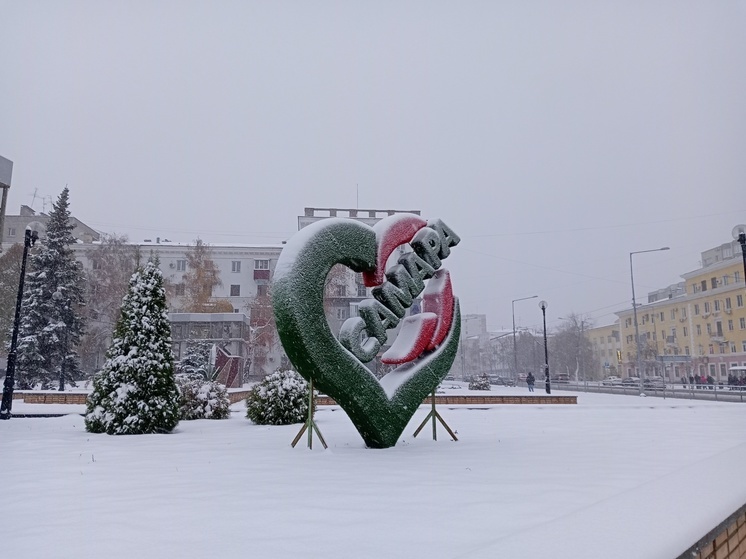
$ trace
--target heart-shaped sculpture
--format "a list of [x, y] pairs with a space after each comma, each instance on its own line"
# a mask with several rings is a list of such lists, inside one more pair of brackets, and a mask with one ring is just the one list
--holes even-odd
[[[351, 219], [331, 218], [311, 224], [292, 237], [283, 249], [274, 274], [272, 297], [278, 332], [286, 353], [298, 372], [307, 380], [313, 380], [314, 387], [333, 398], [347, 413], [369, 448], [393, 447], [416, 410], [447, 374], [456, 356], [460, 332], [460, 313], [457, 299], [453, 297], [447, 270], [439, 269], [441, 260], [458, 241], [458, 237], [438, 220], [430, 224], [411, 214], [396, 214], [372, 227]], [[347, 319], [340, 334], [347, 348], [332, 333], [325, 316], [323, 302], [325, 278], [336, 263], [364, 274], [366, 285], [377, 285], [370, 305], [361, 305], [361, 316], [367, 312], [365, 321], [359, 317]], [[370, 361], [385, 341], [385, 328], [392, 328], [400, 319], [403, 323], [399, 337], [388, 352], [388, 363], [402, 363], [379, 381], [361, 360]], [[383, 268], [395, 247], [409, 242], [415, 249], [388, 273]], [[404, 318], [405, 308], [429, 278], [423, 298], [423, 314]]]

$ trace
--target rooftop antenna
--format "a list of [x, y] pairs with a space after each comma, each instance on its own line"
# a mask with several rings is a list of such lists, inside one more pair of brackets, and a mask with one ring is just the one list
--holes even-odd
[[33, 209], [36, 197], [37, 197], [38, 188], [35, 188], [33, 195], [32, 201], [31, 204], [31, 208]]
[[356, 183], [356, 209], [359, 209], [359, 185], [360, 184]]

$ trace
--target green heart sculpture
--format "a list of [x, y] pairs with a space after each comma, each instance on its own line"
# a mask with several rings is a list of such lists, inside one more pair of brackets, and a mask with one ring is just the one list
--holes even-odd
[[[414, 360], [402, 364], [379, 381], [363, 363], [332, 334], [325, 317], [323, 301], [325, 279], [332, 267], [339, 263], [370, 278], [377, 273], [380, 278], [388, 254], [380, 254], [381, 240], [373, 228], [351, 219], [329, 218], [310, 225], [291, 238], [283, 249], [275, 270], [272, 291], [273, 306], [279, 335], [284, 349], [297, 371], [317, 389], [333, 398], [346, 412], [369, 448], [386, 448], [394, 446], [416, 410], [447, 374], [456, 356], [460, 333], [460, 312], [457, 299], [452, 298], [452, 308], [448, 309], [451, 320], [448, 329], [437, 346], [422, 353]], [[439, 255], [448, 256], [448, 246], [445, 242]], [[430, 265], [437, 259], [437, 249], [433, 250]], [[429, 229], [423, 238], [429, 239], [434, 235]]]

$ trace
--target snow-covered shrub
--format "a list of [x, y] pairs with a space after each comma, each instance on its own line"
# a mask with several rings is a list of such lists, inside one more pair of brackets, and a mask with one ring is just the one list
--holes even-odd
[[254, 386], [247, 397], [247, 418], [257, 424], [266, 425], [286, 425], [305, 422], [308, 414], [309, 392], [309, 385], [296, 371], [276, 371]]
[[491, 390], [489, 378], [487, 375], [482, 375], [480, 376], [472, 377], [472, 379], [470, 380], [468, 388], [471, 390], [484, 390], [488, 391]]
[[175, 376], [180, 395], [179, 405], [180, 411], [180, 418], [184, 420], [203, 419], [227, 419], [230, 415], [230, 400], [225, 386], [214, 381], [206, 381], [204, 377], [199, 374], [179, 374]]
[[129, 291], [123, 300], [121, 312], [103, 368], [94, 378], [94, 388], [88, 399], [85, 423], [88, 431], [97, 433], [128, 434], [169, 433], [179, 422], [179, 393], [174, 378], [174, 363], [171, 345], [171, 339], [162, 274], [154, 262], [150, 261], [144, 267], [135, 272], [130, 280]]

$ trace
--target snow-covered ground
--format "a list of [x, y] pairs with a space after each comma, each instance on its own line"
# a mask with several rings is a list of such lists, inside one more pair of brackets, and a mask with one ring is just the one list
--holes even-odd
[[[395, 448], [367, 450], [346, 415], [337, 407], [319, 407], [317, 422], [331, 448], [324, 451], [316, 439], [310, 452], [305, 437], [295, 449], [289, 446], [300, 426], [270, 427], [253, 425], [244, 417], [243, 404], [235, 404], [231, 420], [182, 422], [171, 435], [115, 436], [86, 434], [80, 415], [0, 421], [0, 493], [4, 514], [0, 529], [2, 556], [16, 558], [162, 558], [166, 557], [381, 558], [425, 557], [444, 558], [674, 558], [746, 502], [746, 407], [740, 404], [578, 393], [578, 405], [510, 405], [437, 408], [460, 439], [453, 443], [439, 426], [438, 441], [432, 441], [430, 425], [415, 439], [411, 435], [430, 409], [422, 405]], [[14, 402], [13, 413], [82, 411], [82, 406], [35, 405]], [[492, 393], [528, 394], [526, 387], [501, 388]]]

